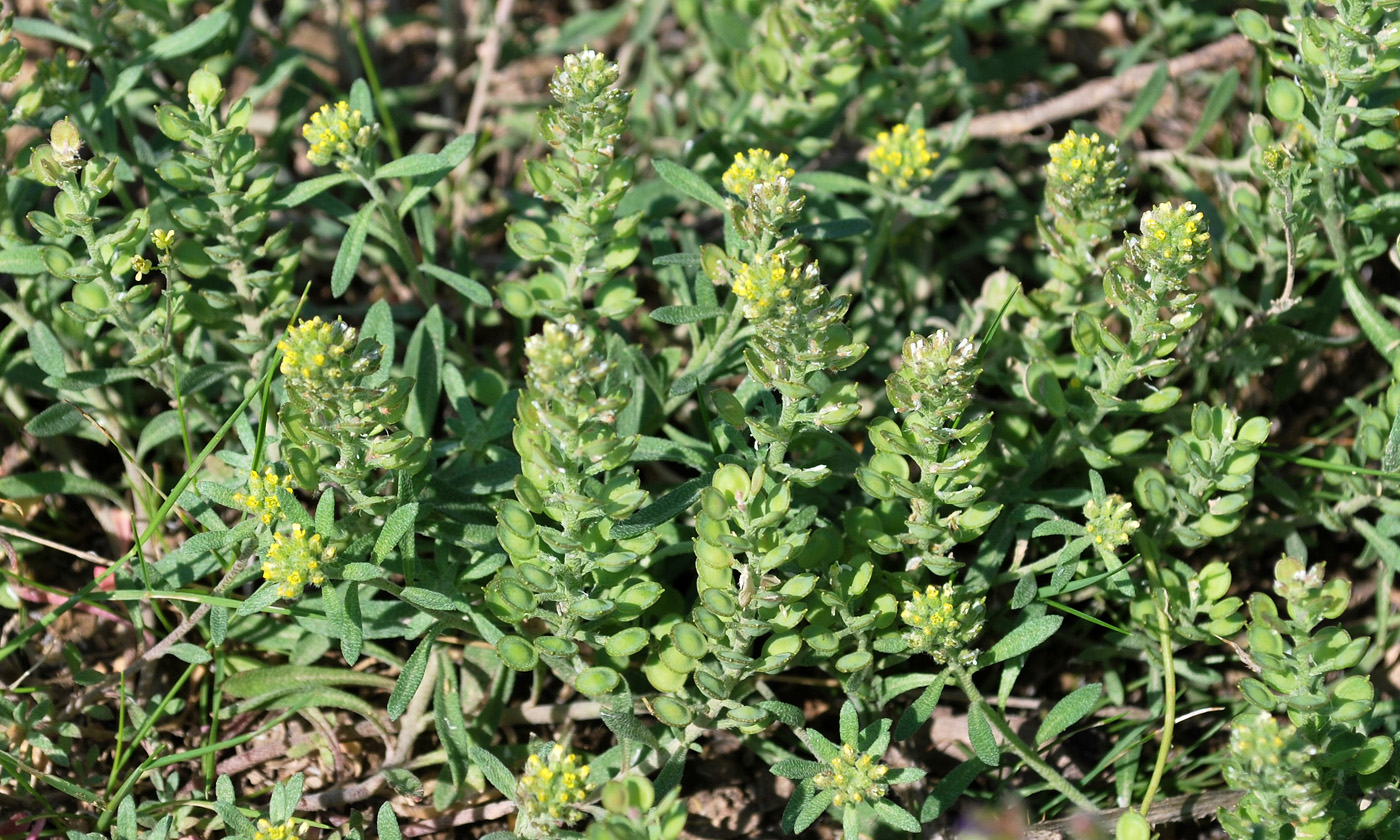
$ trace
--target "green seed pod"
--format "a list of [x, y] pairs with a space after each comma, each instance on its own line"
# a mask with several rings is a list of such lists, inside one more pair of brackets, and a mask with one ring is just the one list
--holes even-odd
[[590, 697], [597, 697], [609, 694], [617, 685], [620, 681], [620, 675], [610, 667], [596, 666], [585, 669], [577, 677], [574, 684], [576, 689], [583, 694]]
[[508, 635], [502, 637], [496, 644], [496, 652], [503, 662], [513, 670], [522, 671], [532, 670], [538, 663], [538, 655], [533, 645], [528, 641], [518, 636]]

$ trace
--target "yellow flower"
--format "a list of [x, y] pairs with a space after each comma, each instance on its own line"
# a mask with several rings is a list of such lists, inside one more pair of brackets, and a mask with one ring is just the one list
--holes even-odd
[[938, 152], [928, 150], [926, 130], [922, 128], [911, 130], [909, 125], [900, 123], [887, 132], [881, 132], [877, 135], [876, 144], [868, 159], [869, 177], [872, 182], [896, 191], [907, 192], [924, 183], [932, 174], [931, 163], [939, 157]]
[[775, 181], [779, 178], [792, 178], [796, 173], [788, 164], [789, 160], [787, 154], [780, 154], [775, 157], [769, 150], [754, 148], [745, 153], [736, 153], [733, 163], [722, 177], [722, 183], [726, 190], [742, 199], [748, 200], [750, 191], [755, 183]]

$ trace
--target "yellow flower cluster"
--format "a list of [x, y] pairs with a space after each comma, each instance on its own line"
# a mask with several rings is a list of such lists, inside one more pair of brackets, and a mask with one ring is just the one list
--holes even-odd
[[754, 184], [761, 182], [770, 182], [780, 178], [792, 178], [796, 172], [788, 165], [789, 159], [786, 154], [780, 154], [775, 157], [770, 151], [763, 149], [751, 149], [746, 153], [736, 153], [734, 161], [721, 178], [724, 189], [746, 201]]
[[580, 762], [577, 755], [566, 751], [564, 745], [556, 744], [551, 747], [545, 760], [532, 753], [526, 763], [525, 773], [520, 780], [522, 791], [520, 802], [522, 808], [527, 808], [537, 815], [547, 816], [563, 824], [575, 822], [583, 816], [575, 805], [584, 801], [595, 786], [588, 783], [590, 767]]
[[877, 135], [875, 147], [870, 154], [868, 162], [871, 181], [891, 189], [906, 192], [925, 182], [932, 174], [931, 163], [940, 155], [928, 149], [926, 131], [922, 128], [911, 130], [907, 124], [899, 124], [887, 132], [882, 132]]
[[983, 625], [984, 599], [980, 598], [958, 602], [954, 585], [946, 582], [942, 587], [928, 586], [924, 592], [915, 591], [902, 608], [901, 618], [910, 629], [904, 638], [911, 648], [926, 652], [940, 665], [954, 659], [968, 665], [976, 658], [970, 646], [980, 634]]
[[294, 820], [290, 819], [278, 825], [274, 825], [265, 819], [259, 819], [256, 832], [253, 840], [295, 840], [305, 835], [309, 827], [309, 823], [304, 822], [297, 828]]
[[817, 282], [819, 270], [816, 264], [790, 265], [785, 255], [778, 253], [768, 254], [766, 263], [761, 262], [757, 265], [742, 264], [732, 284], [733, 293], [743, 299], [743, 314], [750, 320], [756, 321], [764, 319], [789, 302], [801, 297], [802, 292]]
[[294, 598], [299, 597], [307, 584], [319, 586], [324, 583], [325, 577], [322, 566], [334, 558], [335, 547], [324, 546], [322, 537], [318, 534], [308, 535], [301, 525], [293, 524], [290, 538], [280, 532], [274, 535], [273, 544], [268, 550], [262, 565], [264, 579], [276, 583], [279, 597]]
[[887, 775], [889, 767], [875, 762], [869, 754], [858, 754], [851, 744], [843, 744], [840, 754], [830, 761], [830, 768], [817, 774], [813, 780], [818, 790], [835, 789], [832, 804], [838, 807], [881, 798], [888, 792], [888, 785], [880, 781]]
[[1180, 294], [1187, 291], [1189, 276], [1197, 271], [1210, 252], [1210, 237], [1204, 217], [1190, 201], [1174, 208], [1169, 202], [1164, 202], [1143, 213], [1140, 226], [1141, 234], [1129, 234], [1126, 241], [1128, 261], [1143, 273], [1144, 287], [1129, 286], [1113, 297], [1140, 297], [1150, 309], [1169, 306], [1175, 309], [1193, 300], [1194, 296]]
[[1110, 552], [1115, 552], [1130, 541], [1131, 534], [1140, 527], [1140, 522], [1132, 518], [1133, 510], [1131, 504], [1127, 502], [1118, 494], [1112, 494], [1107, 499], [1105, 504], [1101, 504], [1095, 499], [1090, 499], [1082, 509], [1087, 522], [1085, 529], [1086, 534], [1091, 537], [1096, 545]]
[[272, 467], [267, 467], [261, 476], [256, 470], [250, 470], [248, 493], [234, 493], [233, 502], [244, 510], [259, 517], [264, 525], [271, 525], [277, 520], [285, 518], [285, 514], [281, 511], [276, 492], [279, 488], [291, 490], [293, 480], [290, 474], [279, 478]]
[[1046, 165], [1047, 189], [1072, 201], [1106, 200], [1123, 186], [1126, 170], [1119, 159], [1116, 145], [1103, 143], [1098, 132], [1086, 137], [1071, 130], [1067, 132], [1063, 139], [1049, 147], [1050, 162]]
[[345, 361], [356, 345], [357, 331], [338, 318], [334, 323], [327, 323], [317, 316], [309, 321], [304, 321], [289, 330], [287, 337], [278, 343], [277, 348], [283, 355], [280, 370], [287, 378], [289, 387], [324, 395], [339, 389], [339, 383], [345, 376]]
[[303, 137], [309, 142], [308, 161], [319, 166], [327, 165], [338, 158], [342, 160], [354, 158], [358, 149], [363, 149], [372, 145], [377, 137], [377, 125], [365, 123], [363, 114], [358, 109], [351, 109], [348, 103], [342, 100], [332, 105], [323, 105], [302, 128]]

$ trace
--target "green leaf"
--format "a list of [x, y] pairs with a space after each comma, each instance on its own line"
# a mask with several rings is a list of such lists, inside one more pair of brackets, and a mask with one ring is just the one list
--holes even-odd
[[805, 719], [801, 710], [797, 706], [777, 700], [764, 700], [756, 705], [766, 710], [783, 723], [794, 730], [803, 728], [805, 724]]
[[82, 414], [72, 403], [60, 402], [49, 406], [29, 420], [23, 427], [29, 434], [40, 438], [72, 434], [83, 426], [84, 420]]
[[453, 168], [467, 160], [475, 149], [478, 142], [478, 133], [469, 133], [460, 135], [445, 146], [438, 154], [440, 158], [451, 163]]
[[97, 496], [118, 504], [122, 504], [122, 497], [100, 482], [92, 479], [57, 471], [43, 471], [26, 473], [0, 478], [0, 498], [11, 499], [24, 499], [55, 495]]
[[296, 207], [335, 186], [353, 180], [353, 176], [346, 173], [332, 173], [295, 184], [272, 201], [272, 207], [280, 209], [290, 209]]
[[449, 596], [433, 590], [417, 587], [405, 587], [400, 594], [401, 599], [410, 604], [424, 609], [442, 612], [467, 612], [467, 605], [459, 603]]
[[301, 797], [304, 785], [304, 775], [298, 771], [287, 782], [275, 785], [272, 792], [269, 803], [269, 819], [275, 824], [283, 823], [291, 818]]
[[869, 801], [879, 819], [889, 825], [906, 832], [920, 832], [921, 825], [918, 819], [898, 805], [885, 798], [880, 798]]
[[432, 264], [425, 263], [419, 266], [422, 272], [442, 281], [471, 302], [481, 307], [490, 307], [493, 301], [488, 289], [479, 282], [457, 272]]
[[398, 679], [395, 683], [387, 705], [387, 712], [390, 719], [396, 721], [404, 713], [422, 681], [427, 665], [428, 659], [441, 626], [435, 624], [425, 635], [404, 665]]
[[366, 239], [370, 220], [375, 210], [374, 203], [366, 203], [355, 216], [348, 229], [343, 240], [332, 271], [331, 288], [333, 296], [338, 297], [342, 296], [348, 288], [357, 271]]
[[232, 20], [231, 14], [225, 9], [221, 9], [196, 18], [194, 22], [177, 31], [159, 39], [149, 47], [148, 53], [154, 60], [166, 60], [194, 53], [218, 38], [229, 26]]
[[853, 703], [847, 701], [842, 707], [839, 713], [839, 733], [842, 743], [856, 746], [860, 733], [858, 713]]
[[1202, 141], [1210, 128], [1218, 123], [1225, 110], [1233, 99], [1240, 77], [1237, 69], [1231, 66], [1222, 76], [1210, 93], [1201, 113], [1197, 127], [1183, 148], [1182, 152], [1189, 152]]
[[1381, 467], [1383, 471], [1392, 473], [1400, 471], [1400, 413], [1397, 414], [1392, 423], [1383, 452]]
[[270, 694], [295, 692], [319, 686], [355, 686], [388, 691], [393, 688], [394, 681], [383, 675], [356, 671], [344, 668], [286, 665], [269, 665], [237, 673], [223, 681], [221, 688], [225, 695], [235, 698], [252, 698]]
[[478, 746], [471, 746], [468, 751], [470, 759], [482, 772], [485, 778], [496, 790], [509, 799], [513, 799], [515, 795], [516, 778], [505, 765], [492, 753]]
[[921, 822], [927, 824], [946, 814], [976, 777], [989, 768], [983, 762], [975, 757], [964, 762], [946, 775], [930, 793], [921, 810], [920, 817]]
[[1049, 712], [1039, 728], [1035, 737], [1035, 744], [1043, 744], [1053, 739], [1090, 713], [1097, 705], [1102, 692], [1103, 685], [1096, 683], [1081, 687], [1060, 700]]
[[66, 358], [61, 344], [49, 326], [43, 320], [36, 320], [30, 328], [28, 335], [31, 354], [36, 365], [49, 377], [64, 377], [67, 373]]
[[873, 228], [869, 220], [862, 217], [849, 217], [823, 222], [799, 226], [794, 229], [795, 234], [806, 239], [817, 241], [824, 241], [844, 239], [863, 235]]
[[658, 175], [668, 184], [682, 194], [719, 210], [725, 210], [725, 202], [722, 196], [702, 178], [690, 170], [673, 162], [662, 159], [655, 159], [653, 163]]
[[389, 802], [381, 803], [376, 819], [376, 824], [379, 840], [402, 840], [402, 835], [398, 824], [396, 815]]
[[1357, 284], [1351, 273], [1343, 272], [1341, 276], [1343, 294], [1362, 331], [1370, 342], [1381, 354], [1393, 368], [1400, 367], [1400, 331], [1384, 316], [1378, 310]]
[[235, 616], [242, 617], [257, 613], [270, 606], [278, 600], [277, 587], [275, 583], [267, 581], [251, 596], [244, 600], [235, 612]]
[[654, 320], [670, 325], [682, 325], [715, 318], [725, 315], [725, 310], [718, 306], [672, 305], [658, 308], [650, 312], [650, 317]]
[[31, 276], [45, 273], [46, 269], [41, 257], [43, 247], [39, 246], [25, 245], [27, 246], [9, 246], [0, 251], [0, 275]]
[[44, 381], [45, 385], [60, 391], [80, 392], [97, 388], [128, 380], [143, 378], [143, 372], [132, 368], [103, 368], [101, 369], [77, 371], [65, 376], [49, 376]]
[[207, 650], [191, 643], [181, 643], [174, 644], [166, 653], [188, 664], [202, 664], [212, 661], [212, 656]]
[[12, 17], [13, 31], [40, 39], [68, 45], [84, 53], [91, 53], [95, 47], [91, 41], [45, 19], [25, 17]]
[[702, 262], [700, 255], [693, 253], [673, 253], [655, 257], [652, 262], [653, 266], [673, 266], [696, 267], [700, 266]]
[[1157, 67], [1141, 91], [1134, 105], [1124, 119], [1117, 136], [1119, 143], [1124, 142], [1147, 118], [1163, 93], [1168, 79], [1168, 68], [1166, 62], [1161, 62]]
[[968, 708], [967, 721], [969, 741], [977, 758], [987, 766], [997, 766], [999, 762], [1000, 752], [991, 724], [981, 706], [974, 704]]
[[1028, 652], [1046, 640], [1056, 632], [1063, 622], [1063, 616], [1044, 616], [1026, 621], [1009, 632], [990, 649], [981, 663], [984, 667]]
[[915, 733], [932, 715], [937, 705], [947, 677], [939, 675], [901, 716], [894, 730], [893, 737], [897, 740], [905, 740]]
[[375, 563], [382, 563], [398, 543], [413, 529], [419, 508], [419, 502], [411, 502], [396, 509], [388, 516], [375, 542], [372, 554]]
[[817, 791], [810, 799], [803, 803], [794, 820], [793, 829], [794, 833], [805, 831], [819, 817], [825, 812], [830, 805], [835, 795], [835, 790], [831, 789]]
[[798, 173], [792, 180], [793, 184], [810, 187], [819, 191], [835, 193], [855, 193], [868, 194], [874, 191], [874, 186], [867, 181], [843, 173], [815, 171]]
[[666, 461], [687, 465], [698, 468], [705, 468], [710, 464], [711, 456], [708, 451], [664, 438], [643, 435], [638, 438], [637, 445], [630, 459], [633, 463], [643, 463], [655, 461]]
[[805, 779], [816, 775], [826, 769], [826, 765], [815, 761], [793, 758], [786, 758], [771, 766], [770, 771], [775, 775], [791, 779]]
[[411, 154], [385, 164], [375, 171], [372, 177], [377, 180], [400, 178], [409, 178], [444, 173], [451, 170], [455, 165], [437, 154], [429, 153]]
[[441, 393], [441, 367], [445, 351], [445, 326], [441, 308], [435, 303], [425, 317], [420, 320], [409, 341], [404, 360], [404, 370], [414, 376], [415, 380], [407, 410], [403, 419], [403, 426], [419, 438], [428, 438], [437, 419]]
[[626, 519], [615, 524], [611, 530], [611, 537], [616, 540], [627, 539], [644, 534], [675, 518], [689, 509], [695, 502], [703, 489], [710, 484], [710, 475], [704, 475], [692, 479], [674, 488], [648, 506], [638, 510]]

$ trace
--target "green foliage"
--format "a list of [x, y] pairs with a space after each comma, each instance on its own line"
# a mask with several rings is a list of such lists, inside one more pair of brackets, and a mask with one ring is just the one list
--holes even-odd
[[[515, 820], [499, 837], [676, 840], [691, 818], [680, 790], [721, 729], [794, 787], [781, 826], [799, 832], [828, 817], [850, 837], [936, 832], [966, 804], [1018, 791], [1039, 813], [1130, 804], [1116, 835], [1145, 839], [1156, 798], [1234, 787], [1240, 804], [1218, 817], [1233, 838], [1393, 836], [1395, 706], [1369, 677], [1394, 647], [1390, 594], [1400, 563], [1400, 336], [1394, 300], [1366, 286], [1400, 258], [1394, 72], [1400, 68], [1397, 3], [1292, 1], [1227, 17], [1184, 3], [1118, 3], [1142, 24], [1105, 54], [1144, 85], [1109, 131], [1056, 124], [1056, 142], [991, 141], [982, 112], [1024, 101], [1028, 74], [1057, 94], [1081, 81], [1059, 35], [1096, 24], [1111, 4], [690, 0], [613, 5], [487, 43], [466, 120], [377, 53], [403, 22], [381, 16], [347, 33], [362, 49], [341, 91], [285, 35], [321, 13], [290, 3], [276, 22], [241, 28], [234, 9], [58, 0], [43, 18], [0, 20], [0, 121], [8, 164], [0, 170], [0, 390], [16, 445], [5, 450], [1, 656], [0, 794], [80, 837], [232, 836], [288, 840], [348, 810], [334, 837], [401, 836], [394, 805], [427, 798], [444, 817], [480, 807]], [[1164, 62], [1236, 29], [1259, 48], [1260, 67], [1172, 79]], [[568, 49], [548, 82], [549, 104], [510, 111], [491, 84]], [[956, 769], [925, 785], [925, 727], [942, 707], [961, 727]], [[1108, 743], [1100, 763], [1069, 778], [1055, 751], [1088, 728]], [[1174, 141], [1167, 86], [1203, 101], [1201, 127]], [[231, 778], [275, 748], [271, 790]], [[15, 32], [71, 50], [72, 58], [27, 56]], [[1350, 604], [1349, 582], [1374, 579], [1375, 608]], [[596, 720], [589, 754], [571, 747], [574, 720]], [[1033, 696], [1036, 728], [1014, 726], [1007, 709]], [[66, 637], [73, 614], [100, 622], [92, 640]], [[1335, 578], [1305, 561], [1324, 544]], [[1229, 710], [1207, 723], [1181, 709]], [[584, 44], [616, 44], [619, 63]]]

